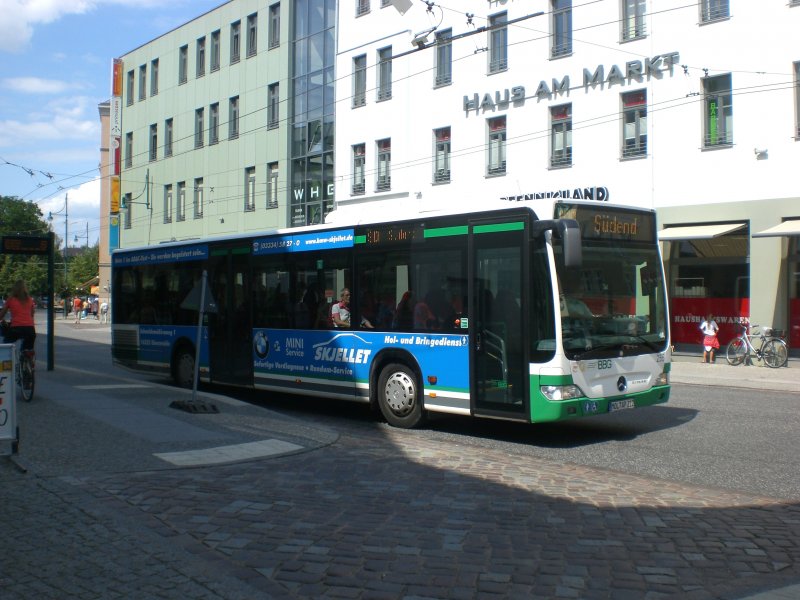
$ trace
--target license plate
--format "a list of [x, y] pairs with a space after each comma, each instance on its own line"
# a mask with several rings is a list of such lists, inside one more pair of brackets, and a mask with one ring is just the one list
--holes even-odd
[[624, 400], [610, 401], [608, 410], [611, 412], [626, 409], [630, 409], [635, 408], [635, 404], [633, 399], [622, 399]]

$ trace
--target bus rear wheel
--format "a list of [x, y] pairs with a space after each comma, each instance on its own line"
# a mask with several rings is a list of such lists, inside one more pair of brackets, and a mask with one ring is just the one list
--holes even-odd
[[175, 382], [179, 387], [191, 389], [194, 383], [194, 364], [195, 360], [192, 348], [188, 346], [183, 346], [175, 354], [173, 365], [173, 378]]
[[403, 364], [393, 363], [386, 366], [381, 372], [378, 382], [378, 402], [382, 414], [390, 425], [401, 428], [413, 428], [422, 424], [425, 419], [425, 412], [422, 406], [422, 395], [418, 380], [412, 369]]

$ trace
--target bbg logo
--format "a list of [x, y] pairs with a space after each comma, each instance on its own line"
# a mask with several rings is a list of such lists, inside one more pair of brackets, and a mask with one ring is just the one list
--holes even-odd
[[598, 370], [611, 369], [613, 365], [612, 361], [607, 359], [605, 360], [598, 360], [597, 362], [597, 366]]

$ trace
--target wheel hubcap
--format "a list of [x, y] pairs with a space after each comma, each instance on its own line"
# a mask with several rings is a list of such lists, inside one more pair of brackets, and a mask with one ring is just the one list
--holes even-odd
[[416, 398], [413, 380], [404, 373], [399, 372], [391, 375], [387, 381], [385, 388], [385, 394], [388, 406], [396, 414], [401, 415], [406, 414], [412, 410], [414, 406]]

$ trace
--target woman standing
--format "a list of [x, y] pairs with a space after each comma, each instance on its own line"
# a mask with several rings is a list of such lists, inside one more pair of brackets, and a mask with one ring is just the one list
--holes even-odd
[[704, 350], [702, 363], [715, 362], [715, 351], [720, 347], [717, 335], [719, 328], [717, 324], [713, 319], [713, 315], [709, 313], [701, 324], [700, 328], [704, 335], [703, 344]]
[[4, 319], [6, 313], [11, 312], [11, 324], [5, 339], [5, 343], [12, 343], [22, 338], [24, 350], [33, 350], [36, 335], [34, 321], [34, 313], [35, 307], [33, 299], [29, 294], [24, 280], [20, 279], [14, 283], [11, 293], [0, 312], [0, 322]]

